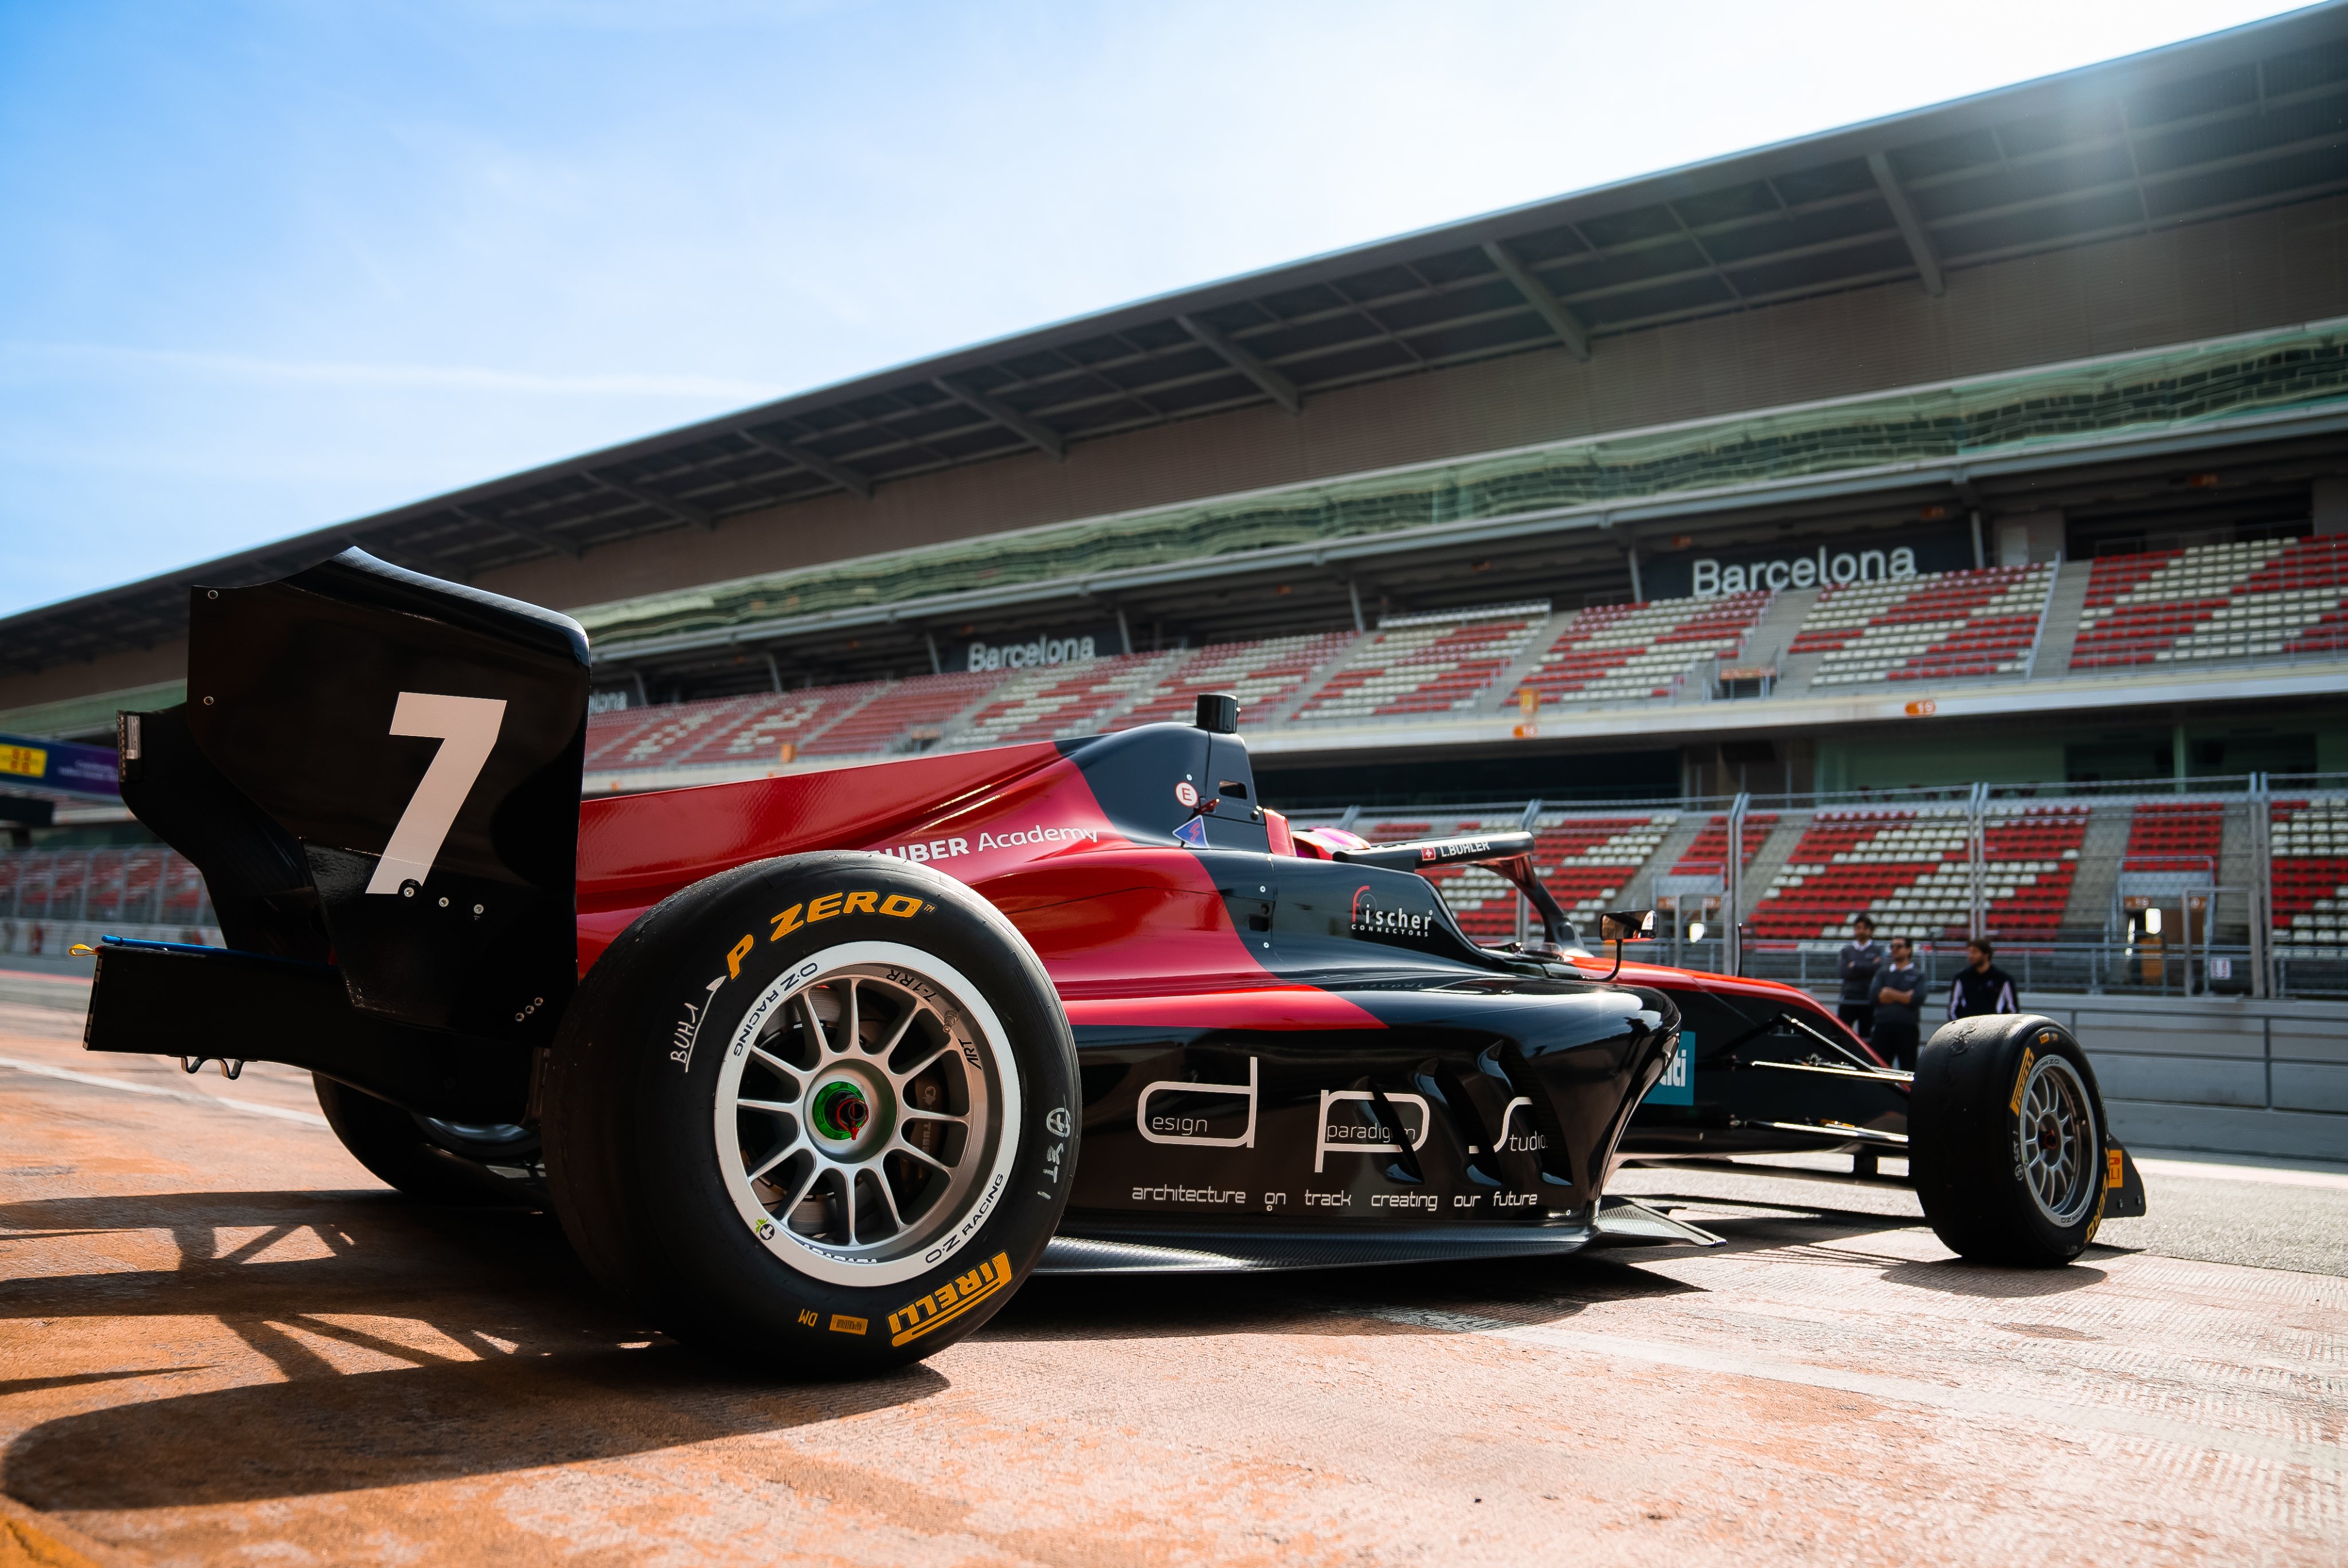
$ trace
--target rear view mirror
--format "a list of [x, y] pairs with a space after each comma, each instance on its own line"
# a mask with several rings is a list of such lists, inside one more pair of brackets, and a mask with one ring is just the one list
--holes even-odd
[[1602, 940], [1618, 941], [1648, 939], [1653, 936], [1656, 912], [1652, 909], [1621, 911], [1602, 914], [1601, 917], [1601, 936]]

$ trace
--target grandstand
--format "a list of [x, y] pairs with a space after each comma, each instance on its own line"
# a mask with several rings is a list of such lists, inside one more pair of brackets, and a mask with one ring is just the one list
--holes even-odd
[[1187, 719], [1194, 712], [1197, 696], [1212, 691], [1234, 694], [1251, 723], [1279, 712], [1319, 669], [1340, 656], [1356, 640], [1354, 633], [1338, 631], [1209, 646], [1185, 658], [1172, 673], [1146, 693], [1115, 721], [1115, 727]]
[[[1730, 821], [1726, 814], [1714, 814], [1670, 869], [1673, 876], [1686, 876], [1725, 871], [1729, 860]], [[1749, 813], [1744, 821], [1741, 865], [1748, 868], [1770, 832], [1780, 821], [1776, 813]]]
[[1447, 712], [1472, 708], [1518, 657], [1550, 614], [1546, 602], [1388, 618], [1297, 711], [1297, 720], [1402, 716]]
[[2348, 958], [2348, 797], [2277, 801], [2272, 806], [2272, 920], [2277, 943], [2312, 957]]
[[2348, 645], [2348, 535], [2321, 538], [2260, 540], [2106, 557], [2096, 560], [2086, 591], [2086, 606], [2070, 663], [2076, 670], [2177, 661], [2338, 653]]
[[1957, 680], [2014, 674], [2027, 670], [2054, 579], [2051, 564], [1940, 573], [1914, 579], [1824, 589], [1789, 651], [1824, 655], [1811, 682], [1817, 686], [1880, 681]]
[[1671, 697], [1702, 660], [1735, 657], [1771, 602], [1768, 590], [1751, 590], [1707, 600], [1688, 599], [1586, 608], [1567, 620], [1538, 665], [1516, 685], [1537, 692], [1539, 704]]
[[851, 757], [891, 754], [934, 738], [942, 725], [967, 710], [1000, 682], [999, 674], [982, 672], [922, 676], [884, 683], [879, 689], [808, 742], [803, 750], [811, 756]]
[[961, 733], [963, 742], [979, 744], [1004, 743], [1101, 732], [1106, 716], [1153, 688], [1169, 671], [1175, 656], [1109, 656], [1074, 669], [1052, 668], [1015, 675], [995, 689]]
[[2177, 874], [2199, 873], [2214, 879], [2223, 838], [2224, 807], [2219, 801], [2199, 800], [2176, 803], [2149, 802], [2139, 804], [2133, 813], [2122, 870]]
[[[1973, 874], [1969, 843], [1972, 823], [1963, 808], [1949, 805], [1911, 810], [1866, 808], [1817, 813], [1755, 909], [1752, 927], [1762, 937], [1798, 939], [1848, 938], [1859, 915], [1869, 916], [1881, 931], [1959, 940], [1970, 931]], [[2087, 822], [2088, 807], [2067, 805], [2012, 810], [1986, 819], [1981, 882], [1986, 905], [1985, 934], [2010, 940], [2053, 939], [2064, 922]]]

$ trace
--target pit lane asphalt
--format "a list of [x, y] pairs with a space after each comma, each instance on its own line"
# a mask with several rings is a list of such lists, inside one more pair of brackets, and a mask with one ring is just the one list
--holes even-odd
[[304, 1074], [256, 1065], [236, 1084], [155, 1060], [84, 1054], [73, 980], [0, 976], [0, 1563], [1169, 1563], [2342, 1562], [2348, 1543], [2348, 1176], [2157, 1159], [2145, 1167], [2153, 1214], [2112, 1225], [2083, 1264], [2046, 1274], [1977, 1268], [1951, 1260], [1899, 1186], [1822, 1182], [1802, 1169], [1628, 1171], [1621, 1182], [1729, 1238], [1725, 1248], [1305, 1276], [1033, 1281], [983, 1333], [901, 1375], [861, 1385], [797, 1384], [687, 1357], [595, 1290], [543, 1217], [411, 1206], [373, 1184], [324, 1131]]

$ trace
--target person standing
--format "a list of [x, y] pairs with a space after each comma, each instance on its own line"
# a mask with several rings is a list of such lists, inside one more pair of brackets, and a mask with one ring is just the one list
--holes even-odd
[[1987, 938], [1975, 938], [1967, 944], [1970, 965], [1952, 980], [1947, 1017], [1951, 1020], [1993, 1014], [2019, 1012], [2015, 988], [2010, 976], [1993, 963], [1994, 948]]
[[1864, 1040], [1871, 1032], [1873, 1011], [1874, 974], [1887, 958], [1884, 947], [1874, 940], [1874, 922], [1863, 913], [1853, 921], [1854, 938], [1839, 950], [1840, 991], [1837, 1016]]
[[1912, 1071], [1916, 1069], [1920, 1040], [1920, 1009], [1928, 988], [1920, 967], [1916, 965], [1910, 938], [1895, 936], [1890, 941], [1887, 961], [1875, 972], [1873, 1028], [1869, 1040], [1878, 1053], [1900, 1070]]

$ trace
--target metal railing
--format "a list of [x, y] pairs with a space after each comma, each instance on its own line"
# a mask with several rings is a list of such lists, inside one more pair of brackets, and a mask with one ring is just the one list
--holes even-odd
[[207, 927], [216, 923], [208, 890], [195, 866], [175, 852], [159, 847], [16, 851], [0, 854], [0, 917], [13, 921], [116, 922], [156, 926], [170, 924]]
[[[1519, 801], [1297, 811], [1296, 824], [1334, 823], [1374, 835], [1380, 821], [1510, 821], [1537, 807], [1541, 822], [1569, 828], [1576, 819], [1676, 814], [1677, 831], [1720, 815], [1729, 823], [1730, 853], [1700, 867], [1718, 876], [1718, 891], [1675, 888], [1687, 843], [1671, 833], [1642, 866], [1624, 867], [1614, 906], [1627, 907], [1670, 886], [1689, 900], [1684, 920], [1704, 919], [1706, 942], [1685, 944], [1685, 965], [1825, 985], [1847, 931], [1820, 927], [1792, 937], [1769, 912], [1788, 853], [1822, 811], [1962, 819], [1962, 847], [1941, 860], [1962, 863], [1963, 899], [1937, 918], [1913, 913], [1912, 903], [1855, 905], [1841, 918], [1869, 913], [1882, 936], [1906, 933], [1947, 960], [1941, 984], [1962, 963], [1965, 938], [1983, 935], [1997, 943], [1997, 962], [2026, 988], [2171, 996], [2348, 997], [2348, 893], [2308, 882], [2311, 868], [2347, 887], [2348, 855], [2348, 774], [2250, 774], [2122, 781], [1990, 783], [1778, 794], [1573, 799], [1571, 777], [1532, 808]], [[2032, 878], [1992, 849], [2001, 835], [2050, 804], [2082, 807], [2085, 825], [2058, 926], [2041, 916], [2024, 920], [2007, 882]], [[2139, 805], [2205, 804], [2219, 840], [2202, 854], [2208, 871], [2174, 889], [2120, 886]], [[2276, 836], [2309, 812], [2321, 827], [2294, 834], [2294, 855]], [[1762, 850], [1747, 872], [1743, 849], [1749, 818], [1775, 819], [1750, 830]], [[2170, 863], [2179, 856], [2156, 849], [2136, 853]], [[2277, 866], [2296, 871], [2279, 891]]]

